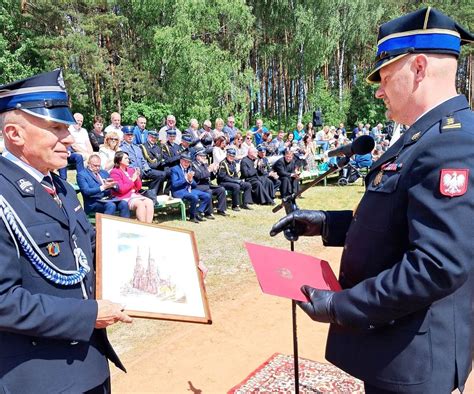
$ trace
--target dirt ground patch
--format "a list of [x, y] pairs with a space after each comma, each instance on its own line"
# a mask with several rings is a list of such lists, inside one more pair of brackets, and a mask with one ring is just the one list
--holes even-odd
[[[112, 381], [114, 393], [182, 393], [190, 391], [197, 393], [224, 393], [242, 380], [275, 352], [292, 355], [291, 301], [262, 294], [253, 274], [244, 274], [239, 283], [231, 284], [220, 294], [214, 294], [209, 297], [213, 325], [188, 324], [171, 322], [162, 323], [163, 327], [143, 341], [135, 340], [133, 344], [120, 344], [119, 351], [128, 371], [127, 375], [114, 368], [112, 372]], [[324, 361], [324, 349], [328, 325], [313, 322], [303, 312], [299, 311], [297, 319], [300, 357], [307, 358], [318, 361]], [[341, 248], [329, 248], [319, 252], [318, 256], [332, 262], [339, 262]], [[156, 330], [153, 322], [139, 322], [134, 323], [149, 324], [151, 330]], [[332, 263], [334, 270], [338, 269], [337, 264]], [[115, 346], [113, 333], [110, 337]]]

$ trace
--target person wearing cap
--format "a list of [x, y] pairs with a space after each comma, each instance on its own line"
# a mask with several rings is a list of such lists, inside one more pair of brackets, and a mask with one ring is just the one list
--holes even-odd
[[206, 214], [209, 219], [215, 219], [209, 212], [209, 208], [211, 205], [211, 195], [204, 191], [198, 190], [196, 181], [194, 179], [194, 172], [191, 166], [192, 160], [188, 153], [181, 153], [179, 165], [171, 168], [170, 170], [171, 180], [171, 190], [173, 197], [179, 198], [185, 201], [189, 202], [189, 217], [191, 222], [198, 223], [205, 220]]
[[[211, 180], [216, 178], [216, 173], [219, 166], [215, 163], [208, 165], [206, 150], [202, 149], [196, 152], [194, 160], [192, 164], [192, 168], [194, 172], [194, 179], [197, 185], [197, 189], [207, 193], [216, 198], [217, 202], [217, 214], [221, 216], [228, 216], [226, 212], [227, 207], [226, 198], [226, 193], [224, 187], [212, 184]], [[213, 218], [212, 211], [213, 211], [212, 200], [207, 212], [205, 212], [205, 217], [210, 219]]]
[[254, 203], [265, 205], [275, 205], [272, 195], [274, 195], [273, 184], [268, 178], [260, 178], [256, 169], [257, 149], [251, 147], [248, 151], [247, 156], [242, 159], [240, 165], [240, 178], [251, 184], [252, 199]]
[[0, 127], [5, 139], [5, 155], [0, 158], [0, 299], [0, 388], [9, 393], [82, 393], [91, 390], [104, 393], [110, 391], [108, 359], [125, 370], [107, 338], [105, 328], [118, 321], [131, 322], [130, 317], [124, 313], [121, 305], [105, 300], [95, 300], [94, 252], [95, 233], [72, 187], [53, 172], [67, 164], [68, 149], [74, 142], [67, 126], [76, 123], [68, 107], [68, 98], [61, 71], [57, 69], [0, 87]]
[[167, 139], [166, 143], [162, 145], [163, 157], [165, 161], [165, 165], [168, 169], [173, 167], [179, 165], [180, 159], [180, 155], [183, 151], [183, 147], [175, 142], [177, 134], [175, 130], [171, 129], [166, 132], [167, 134]]
[[146, 128], [147, 121], [145, 117], [143, 116], [138, 116], [137, 121], [136, 119], [136, 124], [133, 130], [134, 135], [133, 139], [133, 143], [137, 145], [143, 144], [147, 142], [147, 137], [149, 132]]
[[232, 210], [236, 211], [240, 211], [239, 207], [241, 204], [240, 192], [243, 192], [242, 201], [242, 209], [251, 210], [252, 208], [248, 205], [253, 203], [251, 192], [251, 184], [240, 179], [239, 176], [235, 161], [236, 151], [232, 148], [228, 148], [226, 152], [226, 158], [220, 162], [217, 175], [217, 180], [218, 184], [224, 187], [227, 191], [231, 193], [232, 199]]
[[293, 193], [297, 193], [299, 190], [299, 182], [300, 170], [297, 164], [297, 160], [294, 156], [294, 152], [291, 147], [285, 150], [284, 156], [278, 159], [273, 165], [273, 171], [277, 174], [280, 181], [280, 190], [281, 198], [287, 197]]
[[162, 148], [157, 144], [158, 138], [158, 132], [155, 130], [149, 130], [147, 134], [147, 141], [144, 143], [139, 145], [141, 149], [143, 155], [148, 164], [151, 168], [156, 170], [165, 171], [165, 161], [163, 155]]
[[123, 140], [120, 144], [120, 150], [127, 153], [130, 162], [129, 167], [139, 169], [141, 180], [149, 181], [148, 189], [145, 195], [154, 201], [156, 201], [157, 195], [161, 194], [164, 182], [167, 177], [167, 172], [156, 169], [152, 169], [144, 157], [141, 148], [136, 144], [133, 141], [135, 137], [135, 128], [132, 126], [125, 126], [122, 128], [123, 134]]
[[197, 149], [193, 146], [195, 142], [192, 136], [192, 135], [186, 133], [182, 135], [181, 142], [181, 153], [188, 153], [190, 156], [193, 161], [196, 150]]
[[280, 189], [281, 182], [277, 173], [273, 170], [268, 158], [266, 157], [267, 153], [266, 147], [261, 145], [257, 147], [257, 156], [256, 165], [257, 173], [260, 178], [267, 179], [271, 181], [273, 185], [273, 194], [270, 195], [274, 200], [276, 191]]
[[375, 162], [366, 177], [366, 191], [356, 211], [297, 211], [285, 217], [272, 228], [271, 236], [283, 230], [292, 240], [301, 235], [321, 235], [326, 246], [344, 246], [339, 276], [342, 292], [325, 291], [303, 286], [308, 301], [299, 304], [313, 320], [330, 323], [325, 358], [341, 369], [364, 381], [366, 393], [450, 393], [457, 388], [462, 392], [471, 369], [473, 344], [474, 250], [473, 246], [474, 196], [474, 116], [465, 97], [456, 93], [457, 59], [463, 42], [473, 42], [474, 36], [440, 11], [427, 7], [388, 22], [380, 26], [376, 64], [367, 81], [379, 83], [375, 96], [384, 101], [388, 119], [410, 126], [405, 133]]
[[159, 139], [162, 145], [166, 144], [166, 143], [168, 139], [168, 132], [170, 131], [174, 131], [175, 133], [175, 141], [173, 141], [177, 144], [181, 144], [181, 139], [182, 133], [176, 126], [176, 119], [174, 115], [170, 114], [169, 114], [166, 119], [166, 125], [162, 127], [159, 131]]

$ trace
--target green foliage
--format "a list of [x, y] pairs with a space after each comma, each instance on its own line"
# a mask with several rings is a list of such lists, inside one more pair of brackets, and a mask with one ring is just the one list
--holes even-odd
[[353, 87], [351, 91], [351, 104], [349, 108], [347, 120], [347, 125], [354, 125], [360, 122], [375, 124], [384, 120], [385, 118], [385, 108], [382, 100], [375, 98], [376, 85], [369, 85], [363, 80], [362, 76], [359, 76], [358, 81]]
[[314, 91], [307, 97], [312, 108], [321, 108], [324, 118], [324, 123], [330, 125], [335, 125], [346, 121], [346, 114], [351, 102], [351, 98], [348, 94], [344, 95], [344, 100], [340, 106], [339, 104], [337, 95], [337, 91], [333, 91], [328, 88], [327, 83], [323, 78], [319, 78], [316, 84]]
[[154, 103], [148, 104], [141, 102], [140, 103], [134, 102], [128, 102], [122, 115], [122, 124], [127, 125], [134, 125], [139, 115], [140, 116], [145, 116], [147, 120], [147, 129], [159, 129], [163, 125], [167, 115], [171, 113], [171, 109], [169, 105], [158, 103]]

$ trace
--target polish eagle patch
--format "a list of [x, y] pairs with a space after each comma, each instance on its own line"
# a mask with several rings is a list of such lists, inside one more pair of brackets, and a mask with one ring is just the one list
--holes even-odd
[[464, 194], [467, 190], [468, 179], [469, 173], [469, 169], [442, 169], [440, 179], [440, 190], [441, 194], [451, 197], [460, 196]]

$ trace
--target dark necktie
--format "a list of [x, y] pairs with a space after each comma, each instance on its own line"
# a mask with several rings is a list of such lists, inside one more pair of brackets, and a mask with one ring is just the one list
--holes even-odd
[[41, 182], [42, 185], [49, 195], [53, 197], [54, 201], [58, 204], [59, 207], [62, 207], [62, 202], [57, 194], [56, 189], [52, 180], [51, 176], [47, 175], [48, 176], [45, 176]]

